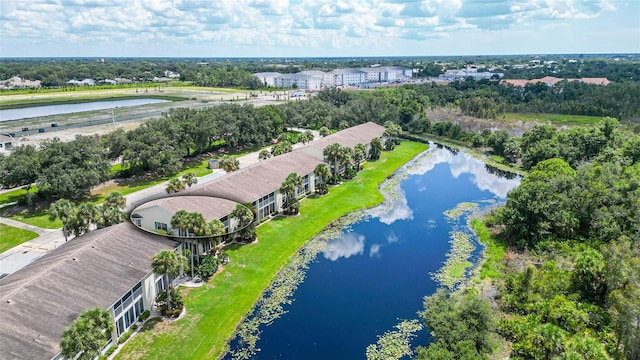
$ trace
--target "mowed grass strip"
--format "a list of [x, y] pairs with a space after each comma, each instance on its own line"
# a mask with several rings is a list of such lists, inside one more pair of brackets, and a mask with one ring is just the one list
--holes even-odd
[[0, 253], [2, 253], [9, 249], [28, 241], [38, 237], [37, 233], [31, 231], [18, 228], [3, 224], [0, 223]]
[[371, 207], [381, 203], [383, 197], [378, 190], [379, 184], [388, 176], [425, 149], [426, 145], [413, 142], [404, 142], [392, 152], [384, 152], [378, 161], [366, 164], [356, 178], [331, 189], [329, 194], [321, 197], [307, 199], [301, 202], [300, 215], [296, 217], [282, 217], [266, 223], [258, 228], [258, 243], [226, 250], [232, 261], [201, 288], [188, 290], [185, 299], [187, 314], [184, 318], [171, 324], [164, 322], [156, 324], [153, 329], [140, 333], [130, 340], [118, 355], [117, 359], [161, 358], [166, 359], [214, 359], [221, 355], [240, 321], [248, 313], [263, 291], [296, 251], [331, 222], [350, 212]]
[[602, 121], [603, 117], [598, 116], [576, 115], [553, 114], [541, 113], [505, 113], [504, 116], [505, 120], [513, 121], [538, 122], [545, 123], [549, 122], [556, 125], [591, 125], [596, 124]]

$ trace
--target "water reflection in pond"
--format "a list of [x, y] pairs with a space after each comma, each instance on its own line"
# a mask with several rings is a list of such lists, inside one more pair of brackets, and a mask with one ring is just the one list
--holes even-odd
[[[378, 336], [391, 329], [403, 319], [415, 319], [422, 306], [422, 297], [432, 294], [438, 286], [432, 276], [441, 268], [450, 247], [450, 231], [467, 231], [465, 218], [453, 219], [443, 214], [464, 202], [474, 202], [481, 208], [505, 199], [508, 192], [519, 184], [519, 177], [506, 178], [489, 171], [484, 164], [461, 151], [453, 151], [433, 146], [429, 150], [394, 176], [383, 188], [389, 191], [384, 205], [370, 211], [368, 219], [355, 224], [339, 238], [329, 241], [325, 250], [309, 268], [304, 281], [295, 292], [293, 304], [285, 306], [288, 312], [268, 326], [264, 326], [257, 345], [261, 350], [255, 355], [256, 359], [365, 359], [365, 347], [376, 342]], [[418, 335], [414, 345], [427, 344], [428, 333], [424, 330]], [[471, 261], [476, 261], [480, 251], [479, 246], [473, 253]]]

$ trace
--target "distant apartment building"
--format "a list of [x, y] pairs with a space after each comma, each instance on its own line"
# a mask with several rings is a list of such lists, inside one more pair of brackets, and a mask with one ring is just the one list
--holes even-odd
[[355, 86], [369, 82], [399, 82], [409, 80], [413, 75], [413, 71], [408, 68], [397, 66], [387, 66], [385, 67], [375, 67], [355, 69], [336, 69], [330, 72], [326, 72], [318, 70], [307, 70], [292, 74], [281, 74], [277, 72], [265, 72], [253, 74], [266, 86], [270, 86], [282, 88], [291, 88], [295, 87], [304, 90], [316, 90], [340, 86]]
[[266, 86], [272, 87], [276, 87], [275, 82], [276, 77], [281, 76], [282, 74], [278, 72], [260, 72], [262, 73], [258, 73], [252, 74], [256, 77]]
[[468, 78], [472, 78], [474, 80], [479, 80], [497, 78], [501, 78], [505, 75], [503, 73], [484, 71], [480, 71], [476, 68], [467, 68], [465, 69], [460, 69], [446, 70], [445, 73], [439, 75], [439, 80], [446, 81], [457, 81], [464, 80]]

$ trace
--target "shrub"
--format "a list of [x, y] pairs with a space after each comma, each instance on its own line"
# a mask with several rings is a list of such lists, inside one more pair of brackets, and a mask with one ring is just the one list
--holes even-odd
[[179, 315], [184, 305], [181, 293], [177, 289], [173, 288], [170, 290], [171, 304], [171, 311], [169, 311], [169, 305], [167, 299], [167, 295], [166, 291], [160, 292], [156, 297], [156, 304], [160, 310], [161, 314], [165, 316], [173, 317], [176, 310], [178, 315]]
[[150, 311], [149, 310], [145, 310], [140, 316], [138, 320], [142, 322], [146, 320], [150, 315]]
[[129, 339], [133, 332], [130, 328], [129, 330], [122, 334], [118, 340], [118, 343], [122, 344], [123, 343], [127, 341]]
[[200, 265], [197, 270], [198, 270], [198, 274], [202, 279], [206, 279], [210, 278], [214, 274], [215, 274], [218, 269], [220, 262], [220, 260], [212, 256], [201, 256], [200, 259]]

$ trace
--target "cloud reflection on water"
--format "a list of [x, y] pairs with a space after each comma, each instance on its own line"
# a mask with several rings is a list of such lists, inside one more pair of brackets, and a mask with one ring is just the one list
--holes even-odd
[[373, 217], [379, 218], [379, 221], [387, 225], [391, 224], [398, 220], [413, 220], [413, 210], [409, 207], [405, 191], [401, 188], [398, 189], [387, 203], [371, 210], [370, 213]]
[[348, 258], [355, 255], [360, 255], [363, 253], [364, 249], [365, 236], [355, 233], [346, 233], [342, 237], [328, 241], [326, 249], [323, 253], [325, 258], [334, 261], [338, 260], [340, 258]]
[[505, 199], [509, 191], [515, 188], [519, 185], [520, 181], [519, 176], [513, 179], [509, 179], [489, 173], [484, 163], [462, 152], [455, 154], [445, 149], [439, 149], [432, 145], [432, 150], [427, 153], [416, 161], [414, 165], [408, 168], [407, 172], [411, 175], [422, 175], [431, 170], [437, 165], [443, 163], [449, 163], [451, 175], [456, 178], [463, 174], [468, 173], [472, 175], [472, 183], [476, 185], [481, 191], [489, 191], [496, 196]]

